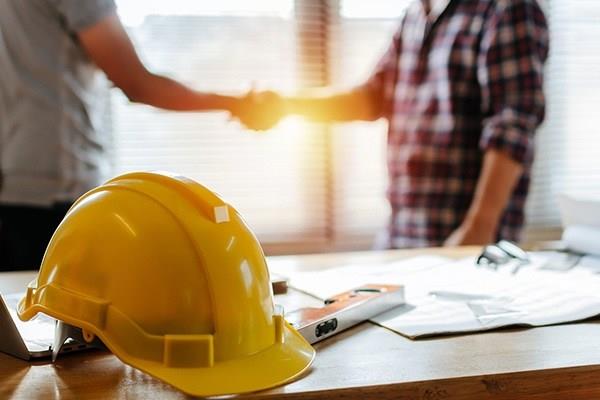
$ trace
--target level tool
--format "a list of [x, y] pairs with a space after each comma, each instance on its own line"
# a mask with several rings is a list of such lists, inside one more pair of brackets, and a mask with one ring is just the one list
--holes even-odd
[[360, 323], [368, 320], [379, 314], [404, 304], [404, 291], [403, 286], [393, 285], [368, 284], [340, 294], [326, 300], [324, 306], [320, 308], [304, 308], [285, 314], [285, 319], [292, 324], [307, 341], [312, 344], [322, 340]]

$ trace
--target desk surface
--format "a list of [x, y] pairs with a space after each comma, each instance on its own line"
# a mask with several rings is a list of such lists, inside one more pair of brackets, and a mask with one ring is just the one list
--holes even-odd
[[[600, 398], [600, 322], [591, 322], [530, 329], [513, 329], [491, 332], [412, 341], [374, 324], [365, 323], [316, 345], [317, 356], [312, 368], [302, 379], [282, 387], [241, 397], [256, 399], [346, 399], [350, 398], [403, 399], [583, 399]], [[0, 398], [34, 399], [73, 398], [106, 399], [112, 398], [177, 399], [186, 396], [169, 386], [122, 363], [107, 352], [92, 352], [62, 356], [55, 365], [47, 362], [28, 363], [0, 353]], [[318, 255], [285, 257], [292, 268], [321, 269], [344, 263], [361, 263], [365, 261], [384, 261], [414, 256], [418, 251], [401, 251]], [[0, 278], [0, 291], [7, 293], [21, 290], [32, 277], [33, 273], [1, 273]], [[276, 302], [284, 305], [289, 310], [302, 306], [319, 304], [315, 299], [292, 290], [288, 295], [277, 296]], [[476, 251], [473, 247], [453, 250], [435, 250], [430, 252], [458, 257]]]

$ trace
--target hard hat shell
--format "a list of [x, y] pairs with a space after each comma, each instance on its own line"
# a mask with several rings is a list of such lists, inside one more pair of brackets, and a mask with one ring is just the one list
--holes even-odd
[[41, 312], [84, 330], [84, 336], [97, 335], [112, 352], [123, 361], [192, 395], [201, 396], [241, 393], [269, 388], [292, 380], [308, 368], [316, 352], [283, 318], [282, 313], [275, 310], [266, 262], [258, 241], [236, 211], [205, 187], [186, 178], [154, 173], [136, 172], [117, 177], [83, 195], [70, 209], [49, 243], [37, 278], [30, 284], [18, 310], [20, 319], [28, 320]]

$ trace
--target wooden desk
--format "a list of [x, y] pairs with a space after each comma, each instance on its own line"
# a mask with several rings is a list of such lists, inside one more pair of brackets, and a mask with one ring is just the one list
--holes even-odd
[[[317, 357], [311, 370], [301, 379], [283, 387], [242, 397], [254, 399], [368, 399], [417, 399], [430, 400], [453, 399], [600, 399], [600, 322], [589, 322], [532, 329], [512, 329], [485, 333], [412, 341], [383, 328], [366, 323], [316, 345]], [[64, 356], [55, 364], [40, 362], [31, 364], [0, 354], [0, 399], [50, 399], [83, 398], [96, 399], [141, 398], [179, 399], [187, 397], [167, 385], [124, 364], [108, 353], [94, 352]], [[285, 257], [291, 268], [325, 268], [342, 263], [391, 260], [416, 255], [416, 251], [391, 251], [393, 252], [355, 253]], [[21, 273], [0, 273], [0, 291], [8, 292], [22, 289], [33, 274]], [[289, 310], [299, 306], [319, 304], [313, 299], [296, 291], [275, 299]], [[439, 253], [457, 257], [477, 251], [471, 248], [452, 250], [435, 250]]]

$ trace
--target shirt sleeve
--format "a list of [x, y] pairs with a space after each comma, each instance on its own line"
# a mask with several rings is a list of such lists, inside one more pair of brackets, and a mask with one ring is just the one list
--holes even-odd
[[52, 2], [58, 12], [64, 19], [67, 29], [73, 32], [78, 32], [87, 28], [95, 24], [104, 18], [116, 12], [116, 5], [114, 0], [53, 0]]
[[401, 45], [401, 25], [396, 32], [387, 50], [379, 60], [371, 75], [363, 86], [368, 89], [372, 96], [382, 99], [382, 103], [384, 108], [384, 115], [388, 116], [391, 115], [393, 104], [394, 90], [396, 83], [397, 71]]
[[535, 130], [543, 120], [545, 111], [545, 100], [543, 90], [543, 70], [545, 61], [548, 55], [549, 39], [548, 28], [544, 14], [535, 0], [508, 0], [498, 2], [487, 21], [483, 33], [477, 65], [477, 75], [481, 87], [482, 107], [484, 117], [482, 134], [479, 145], [483, 150], [496, 149], [504, 152], [517, 162], [524, 163], [533, 159], [533, 137]]

